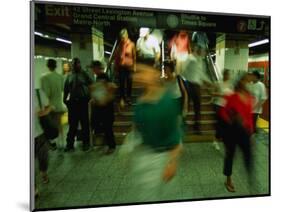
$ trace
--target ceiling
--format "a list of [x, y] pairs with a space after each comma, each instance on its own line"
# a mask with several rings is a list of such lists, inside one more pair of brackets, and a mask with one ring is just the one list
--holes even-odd
[[[49, 25], [35, 24], [35, 31], [55, 37], [59, 37], [67, 40], [71, 40], [70, 37], [71, 33], [91, 33], [91, 27], [85, 28], [87, 27], [74, 28], [64, 24], [55, 24]], [[111, 27], [110, 30], [106, 29], [104, 30], [105, 51], [110, 51], [120, 30], [120, 26], [115, 27]], [[39, 36], [35, 36], [35, 45], [37, 44], [45, 46], [61, 48], [65, 48], [70, 50], [70, 45], [65, 43], [50, 39], [43, 38]], [[265, 39], [265, 36], [256, 35], [234, 34], [226, 34], [229, 36], [236, 38], [240, 40], [245, 40], [251, 43], [260, 40]], [[209, 47], [211, 52], [215, 52], [216, 44], [216, 37], [222, 35], [222, 33], [216, 33], [212, 32], [207, 34], [209, 41]], [[261, 45], [256, 47], [250, 48], [250, 54], [257, 54], [269, 52], [270, 48], [269, 42], [268, 44]], [[131, 40], [136, 41], [138, 37], [138, 28], [128, 27], [129, 37], [130, 35]], [[171, 30], [165, 30], [165, 36], [167, 40], [171, 36], [176, 32]]]

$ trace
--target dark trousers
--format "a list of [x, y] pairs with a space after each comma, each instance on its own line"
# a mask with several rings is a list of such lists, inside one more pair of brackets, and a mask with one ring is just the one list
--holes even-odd
[[222, 108], [221, 106], [217, 105], [214, 104], [214, 108], [216, 115], [215, 132], [216, 130], [215, 135], [216, 139], [222, 139], [223, 130], [223, 126], [224, 124], [222, 119], [219, 114], [219, 113]]
[[257, 122], [259, 115], [260, 114], [254, 113], [253, 115], [253, 119], [254, 133], [258, 132], [257, 131]]
[[154, 66], [155, 64], [155, 58], [154, 57], [150, 58], [145, 58], [139, 57], [137, 61], [139, 63], [151, 66]]
[[245, 166], [248, 172], [251, 174], [252, 166], [252, 155], [251, 150], [250, 135], [241, 126], [229, 125], [225, 125], [223, 139], [225, 146], [225, 151], [224, 168], [223, 172], [225, 176], [231, 176], [232, 174], [233, 161], [236, 149], [238, 145], [242, 151]]
[[190, 105], [190, 99], [193, 103], [193, 106], [195, 115], [195, 119], [194, 128], [196, 130], [200, 130], [200, 124], [201, 108], [201, 92], [200, 85], [187, 81], [186, 80], [186, 85], [189, 98], [189, 107]]
[[113, 131], [114, 113], [114, 107], [113, 103], [103, 107], [94, 106], [93, 108], [91, 120], [92, 127], [97, 135], [97, 133], [104, 133], [106, 144], [107, 144], [109, 148], [115, 148], [116, 146], [115, 139]]
[[73, 147], [74, 143], [75, 137], [77, 134], [78, 126], [79, 122], [80, 122], [82, 130], [82, 137], [83, 145], [87, 146], [88, 144], [89, 146], [89, 123], [88, 106], [88, 102], [89, 101], [86, 100], [82, 101], [72, 101], [67, 104], [68, 112], [69, 132], [68, 130], [67, 137], [67, 146], [71, 148]]
[[48, 148], [49, 150], [48, 142], [47, 138], [43, 135], [45, 134], [42, 134], [35, 138], [35, 158], [37, 158], [39, 162], [39, 170], [42, 172], [46, 172], [48, 168]]
[[126, 67], [120, 67], [119, 70], [119, 86], [120, 98], [126, 99], [125, 98], [125, 92], [127, 97], [127, 98], [131, 98], [132, 86], [132, 70], [130, 68]]

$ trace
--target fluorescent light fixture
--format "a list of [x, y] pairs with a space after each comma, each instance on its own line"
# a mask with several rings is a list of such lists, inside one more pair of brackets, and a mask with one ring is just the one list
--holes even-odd
[[263, 40], [252, 43], [251, 42], [248, 46], [249, 48], [260, 45], [265, 44], [269, 42], [269, 39], [265, 39]]
[[35, 30], [34, 34], [39, 36], [43, 36], [43, 34], [39, 32], [36, 32]]
[[34, 58], [36, 59], [43, 58], [43, 56], [41, 55], [35, 55]]
[[34, 32], [34, 34], [45, 38], [50, 38], [50, 36], [42, 33], [40, 32]]
[[112, 53], [108, 51], [105, 51], [105, 54], [111, 55]]
[[56, 40], [62, 42], [70, 44], [73, 43], [71, 41], [60, 38], [56, 38]]

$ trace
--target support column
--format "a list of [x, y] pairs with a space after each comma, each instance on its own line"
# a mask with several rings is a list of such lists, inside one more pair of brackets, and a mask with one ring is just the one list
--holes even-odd
[[243, 71], [248, 71], [248, 60], [249, 54], [248, 41], [238, 36], [233, 36], [224, 34], [216, 38], [216, 63], [221, 71], [222, 70], [226, 68], [226, 69], [230, 69], [234, 75], [235, 75]]
[[91, 29], [91, 33], [76, 33], [71, 35], [71, 39], [72, 43], [71, 48], [71, 56], [72, 58], [77, 57], [79, 58], [81, 62], [81, 66], [83, 70], [88, 70], [90, 64], [92, 60], [98, 60], [102, 62], [103, 62], [104, 58], [104, 44], [103, 33], [99, 30], [93, 27]]

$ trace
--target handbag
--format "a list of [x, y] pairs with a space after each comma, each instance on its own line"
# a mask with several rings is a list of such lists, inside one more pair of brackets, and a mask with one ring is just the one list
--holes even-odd
[[[44, 132], [44, 134], [46, 137], [46, 138], [51, 140], [57, 138], [59, 134], [59, 131], [50, 115], [49, 114], [44, 116], [39, 117], [40, 124]], [[36, 89], [36, 93], [40, 109], [42, 109], [42, 103], [39, 89]]]

